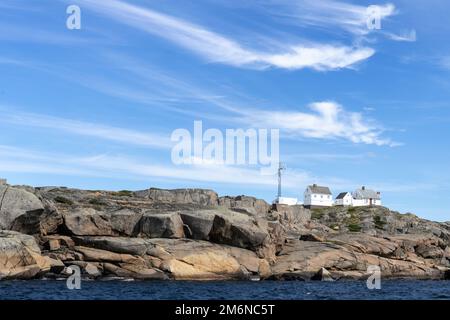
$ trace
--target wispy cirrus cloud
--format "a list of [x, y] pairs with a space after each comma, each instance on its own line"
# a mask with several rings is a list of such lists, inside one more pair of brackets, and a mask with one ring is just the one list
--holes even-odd
[[385, 33], [388, 38], [395, 41], [411, 42], [415, 42], [417, 39], [416, 31], [415, 30], [411, 30], [409, 31], [404, 31], [406, 32], [396, 34], [392, 33]]
[[[307, 27], [315, 27], [323, 29], [340, 29], [356, 35], [366, 35], [372, 31], [367, 26], [367, 22], [369, 18], [368, 6], [354, 4], [340, 1], [328, 0], [299, 0], [295, 1], [283, 0], [260, 0], [259, 3], [273, 15], [277, 16], [290, 23]], [[392, 4], [388, 3], [381, 5], [376, 5], [377, 11], [381, 20], [396, 14], [396, 7]]]
[[[222, 165], [204, 163], [191, 166], [175, 166], [171, 164], [156, 163], [150, 159], [142, 160], [142, 159], [117, 155], [82, 155], [51, 153], [4, 145], [0, 145], [0, 173], [17, 173], [48, 174], [58, 176], [77, 176], [118, 179], [125, 179], [129, 181], [144, 181], [148, 183], [149, 179], [158, 180], [174, 181], [188, 185], [197, 185], [201, 183], [212, 183], [236, 185], [272, 190], [276, 187], [276, 176], [261, 175], [259, 169], [242, 166]], [[347, 190], [352, 190], [360, 185], [360, 181], [353, 181], [333, 176], [317, 176], [306, 171], [287, 168], [289, 173], [285, 175], [283, 183], [285, 190], [295, 195], [299, 194], [299, 187], [318, 182], [330, 186], [335, 193]], [[368, 185], [385, 193], [392, 193], [416, 192], [420, 190], [433, 190], [440, 184], [417, 181], [412, 181], [408, 183], [404, 183], [389, 180], [381, 182], [373, 181], [366, 181]]]
[[[311, 27], [335, 33], [341, 30], [360, 38], [368, 35], [372, 33], [379, 33], [394, 41], [406, 41], [411, 42], [416, 41], [416, 31], [413, 29], [408, 31], [396, 32], [387, 31], [383, 26], [385, 20], [398, 14], [399, 10], [392, 3], [378, 4], [372, 6], [356, 4], [333, 0], [298, 0], [294, 1], [284, 0], [261, 0], [256, 2], [269, 14], [276, 17], [281, 22], [309, 28]], [[381, 30], [368, 28], [368, 21], [370, 22], [373, 13], [376, 13], [381, 23]]]
[[78, 135], [85, 136], [134, 145], [155, 148], [170, 148], [172, 144], [169, 135], [150, 133], [104, 125], [99, 123], [93, 123], [33, 113], [10, 111], [5, 108], [1, 108], [2, 116], [0, 119], [0, 123], [7, 123], [22, 126], [42, 128], [64, 132]]
[[[148, 180], [149, 177], [172, 180], [179, 182], [195, 182], [233, 184], [237, 183], [247, 185], [271, 187], [276, 184], [276, 176], [261, 175], [258, 167], [250, 168], [245, 166], [223, 165], [205, 162], [200, 164], [185, 166], [177, 166], [170, 163], [156, 163], [151, 159], [142, 159], [117, 155], [106, 155], [102, 154], [85, 156], [55, 153], [49, 153], [15, 147], [0, 145], [0, 172], [41, 173], [60, 175], [70, 175], [74, 174], [93, 177], [120, 178], [125, 177], [129, 180]], [[287, 185], [293, 185], [305, 179], [313, 180], [305, 173], [297, 173]]]
[[230, 65], [237, 67], [264, 68], [273, 67], [291, 69], [298, 69], [309, 68], [322, 71], [348, 68], [371, 57], [375, 52], [372, 48], [364, 47], [312, 43], [306, 44], [285, 44], [280, 52], [267, 52], [245, 47], [235, 40], [211, 31], [206, 28], [172, 16], [155, 11], [145, 7], [130, 4], [124, 1], [115, 0], [107, 1], [79, 0], [78, 3], [99, 13], [108, 16], [117, 22], [125, 24], [156, 36], [161, 37], [178, 45], [210, 61]]
[[[350, 142], [381, 146], [397, 146], [402, 144], [382, 136], [385, 130], [372, 119], [360, 112], [349, 112], [341, 104], [331, 101], [322, 101], [314, 102], [308, 105], [309, 111], [283, 110], [279, 111], [250, 107], [248, 102], [239, 101], [235, 102], [233, 98], [226, 97], [173, 77], [167, 74], [148, 69], [147, 65], [142, 65], [131, 59], [116, 56], [112, 61], [119, 66], [119, 70], [127, 73], [145, 87], [140, 89], [125, 87], [121, 85], [93, 79], [87, 75], [79, 78], [80, 84], [109, 95], [124, 98], [136, 102], [153, 104], [159, 103], [168, 110], [188, 115], [194, 118], [215, 120], [230, 125], [239, 125], [278, 128], [290, 138], [310, 138], [326, 140], [342, 139]], [[136, 132], [125, 129], [104, 126], [100, 124], [84, 123], [67, 119], [60, 119], [37, 114], [10, 113], [0, 120], [35, 126], [61, 130], [68, 132], [99, 137], [120, 142], [129, 142], [145, 146], [164, 147], [171, 146], [166, 136]], [[167, 102], [177, 103], [173, 99], [183, 102], [194, 99], [207, 106], [213, 106], [217, 109], [213, 112], [207, 111], [203, 112], [170, 106]], [[157, 85], [166, 88], [161, 92], [151, 93], [151, 89]], [[218, 108], [226, 113], [220, 115], [217, 112]], [[72, 75], [71, 81], [77, 78]]]

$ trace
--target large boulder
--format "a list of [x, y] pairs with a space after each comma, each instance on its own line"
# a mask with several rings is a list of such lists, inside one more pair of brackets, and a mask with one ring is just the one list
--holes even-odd
[[215, 280], [238, 279], [244, 278], [251, 274], [259, 274], [264, 277], [268, 276], [268, 267], [267, 262], [263, 259], [259, 259], [255, 253], [251, 251], [239, 248], [223, 245], [219, 245], [204, 241], [185, 239], [148, 239], [149, 246], [148, 254], [161, 260], [160, 268], [169, 273], [172, 278], [180, 280]]
[[139, 222], [143, 214], [126, 208], [125, 208], [114, 211], [110, 212], [110, 216], [109, 216], [111, 227], [115, 234], [123, 236], [132, 236], [136, 235], [139, 231]]
[[11, 187], [7, 185], [0, 185], [0, 229], [6, 230], [10, 229], [14, 221], [20, 216], [30, 212], [34, 212], [38, 214], [44, 212], [44, 207], [41, 201], [32, 193], [23, 189], [19, 188]]
[[142, 217], [140, 221], [139, 234], [141, 237], [152, 238], [181, 238], [185, 237], [183, 225], [183, 222], [179, 214], [180, 213], [173, 213], [157, 214], [149, 213], [145, 213]]
[[264, 244], [269, 235], [267, 230], [264, 230], [257, 225], [255, 221], [251, 220], [241, 220], [233, 219], [220, 215], [215, 215], [213, 222], [213, 226], [209, 238], [213, 242], [230, 245], [251, 250], [256, 250]]
[[296, 229], [300, 228], [309, 222], [311, 218], [311, 210], [306, 208], [302, 205], [293, 205], [277, 204], [273, 204], [271, 209], [272, 211], [272, 215], [277, 212], [277, 218], [282, 224], [291, 229]]
[[212, 229], [215, 215], [215, 211], [205, 210], [200, 210], [198, 211], [185, 211], [180, 214], [182, 220], [186, 227], [186, 232], [185, 230], [186, 237], [199, 240], [209, 240], [209, 235]]
[[26, 235], [13, 231], [0, 230], [0, 279], [28, 279], [36, 277], [39, 274], [50, 271], [53, 262], [50, 258], [41, 256], [40, 250], [33, 236]]
[[77, 208], [64, 215], [64, 223], [65, 227], [71, 234], [81, 236], [106, 236], [113, 235], [113, 232], [110, 221], [110, 216], [106, 213], [96, 210], [92, 208]]
[[147, 249], [147, 245], [145, 240], [140, 238], [111, 237], [104, 236], [96, 237], [88, 236], [83, 237], [75, 237], [75, 241], [80, 245], [113, 252], [118, 253], [128, 254], [142, 256], [146, 253]]
[[168, 279], [167, 275], [166, 275], [160, 270], [154, 268], [150, 268], [140, 265], [131, 264], [123, 263], [119, 264], [119, 266], [111, 263], [104, 263], [104, 269], [105, 273], [112, 274], [119, 277], [136, 279], [147, 280], [164, 280]]
[[138, 263], [144, 259], [128, 254], [124, 254], [116, 253], [104, 250], [97, 249], [81, 246], [77, 246], [73, 249], [80, 253], [84, 256], [84, 261], [103, 262], [110, 262], [133, 263]]
[[11, 226], [11, 230], [17, 231], [22, 233], [36, 235], [40, 235], [45, 236], [51, 234], [55, 234], [58, 230], [59, 226], [63, 223], [63, 217], [52, 203], [44, 199], [42, 202], [44, 206], [44, 210], [39, 209], [35, 210], [29, 211], [17, 217], [13, 222]]
[[66, 229], [70, 234], [80, 236], [135, 236], [139, 231], [139, 223], [143, 213], [136, 212], [129, 209], [122, 209], [109, 211], [97, 210], [93, 208], [79, 207], [67, 212], [64, 216], [64, 225]]
[[254, 216], [258, 216], [265, 217], [269, 211], [270, 205], [265, 201], [261, 199], [256, 199], [258, 198], [247, 196], [242, 195], [234, 197], [227, 196], [219, 198], [219, 205], [235, 211], [247, 214]]

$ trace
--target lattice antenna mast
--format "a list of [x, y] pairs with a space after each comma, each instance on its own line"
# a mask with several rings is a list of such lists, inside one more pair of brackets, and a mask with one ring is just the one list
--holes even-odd
[[278, 175], [278, 196], [276, 197], [280, 198], [281, 196], [281, 181], [282, 171], [286, 170], [286, 169], [285, 165], [281, 162], [279, 162]]

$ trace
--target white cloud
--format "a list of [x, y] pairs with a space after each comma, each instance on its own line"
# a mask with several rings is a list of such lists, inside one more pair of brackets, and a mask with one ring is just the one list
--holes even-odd
[[289, 154], [283, 157], [285, 160], [294, 161], [298, 162], [298, 160], [303, 161], [312, 161], [316, 162], [319, 161], [321, 162], [342, 160], [346, 161], [351, 161], [362, 160], [376, 157], [375, 153], [369, 153], [357, 154], [353, 153], [349, 154], [341, 153], [299, 153], [297, 154]]
[[266, 61], [278, 67], [289, 69], [297, 69], [310, 67], [316, 70], [325, 70], [346, 68], [356, 63], [367, 59], [372, 56], [375, 52], [372, 48], [361, 48], [357, 50], [353, 48], [344, 46], [338, 47], [327, 45], [318, 45], [314, 47], [295, 47], [291, 48], [291, 52], [272, 55], [265, 57]]
[[260, 111], [252, 113], [250, 111], [244, 119], [247, 123], [263, 127], [279, 128], [294, 136], [322, 139], [345, 139], [355, 143], [395, 146], [398, 144], [386, 138], [382, 138], [383, 129], [376, 125], [370, 120], [364, 119], [361, 113], [346, 111], [342, 106], [335, 102], [329, 101], [312, 103], [308, 107], [313, 111], [312, 113], [291, 111]]
[[156, 36], [162, 37], [205, 58], [210, 61], [240, 67], [253, 67], [260, 68], [273, 67], [293, 69], [311, 68], [317, 70], [332, 70], [351, 67], [355, 64], [365, 60], [374, 54], [374, 50], [370, 48], [339, 45], [307, 44], [299, 45], [286, 44], [281, 53], [262, 52], [244, 47], [236, 41], [211, 31], [201, 26], [146, 8], [129, 4], [123, 1], [115, 0], [105, 1], [79, 0], [82, 5], [112, 18], [118, 22], [126, 24]]
[[[207, 163], [192, 165], [178, 166], [171, 164], [155, 164], [153, 159], [143, 160], [128, 157], [105, 155], [86, 156], [86, 157], [62, 154], [52, 154], [8, 146], [0, 145], [0, 172], [43, 173], [62, 175], [71, 175], [75, 174], [84, 176], [118, 178], [125, 177], [129, 180], [142, 180], [150, 177], [174, 180], [178, 182], [187, 181], [262, 186], [276, 186], [276, 176], [261, 175], [258, 167], [253, 168], [242, 166], [221, 165], [212, 163]], [[285, 184], [299, 183], [309, 176], [302, 173], [290, 178], [291, 182]]]
[[43, 128], [61, 131], [74, 134], [129, 144], [155, 148], [170, 148], [171, 144], [169, 133], [167, 136], [158, 134], [144, 132], [116, 127], [103, 125], [98, 123], [83, 122], [74, 120], [31, 113], [9, 112], [8, 109], [1, 109], [2, 115], [0, 122], [24, 126]]
[[[11, 173], [49, 174], [60, 176], [77, 176], [118, 179], [124, 179], [128, 181], [150, 181], [150, 178], [174, 181], [188, 185], [199, 183], [215, 184], [224, 184], [237, 185], [244, 189], [249, 186], [275, 191], [277, 180], [275, 176], [261, 175], [259, 169], [241, 166], [232, 166], [212, 164], [202, 164], [186, 166], [177, 166], [170, 164], [155, 164], [152, 159], [143, 160], [129, 157], [106, 155], [83, 156], [70, 154], [40, 152], [22, 148], [0, 145], [0, 174]], [[350, 191], [361, 185], [361, 181], [353, 181], [332, 176], [318, 177], [304, 171], [294, 170], [289, 167], [283, 178], [283, 184], [284, 190], [291, 194], [300, 196], [302, 190], [307, 184], [318, 183], [329, 186], [335, 194], [346, 190]], [[404, 184], [392, 181], [376, 182], [365, 181], [364, 183], [383, 193], [401, 193], [425, 190], [432, 190], [438, 183], [412, 181]]]
[[[260, 0], [261, 4], [268, 9], [270, 13], [283, 19], [283, 20], [300, 26], [326, 28], [330, 30], [341, 29], [356, 35], [364, 35], [369, 34], [372, 30], [367, 27], [367, 22], [369, 18], [368, 6], [352, 4], [344, 2], [331, 0], [298, 0], [294, 1], [286, 0]], [[376, 5], [381, 21], [386, 18], [396, 14], [396, 7], [392, 4], [388, 3], [383, 5]]]
[[414, 30], [410, 30], [410, 31], [397, 34], [391, 33], [385, 33], [388, 38], [395, 41], [411, 42], [415, 42], [417, 39], [416, 31]]
[[286, 0], [258, 0], [262, 6], [269, 14], [278, 18], [282, 22], [291, 24], [302, 27], [313, 27], [322, 30], [326, 30], [334, 34], [342, 30], [355, 36], [358, 40], [367, 38], [366, 36], [372, 34], [381, 34], [391, 40], [396, 41], [412, 42], [416, 41], [416, 30], [398, 32], [387, 31], [385, 21], [398, 13], [397, 7], [390, 3], [371, 5], [378, 10], [381, 27], [381, 29], [372, 28], [368, 28], [368, 22], [371, 23], [371, 14], [375, 12], [370, 10], [368, 5], [361, 5], [332, 0], [298, 0], [294, 1]]
[[[369, 118], [365, 118], [362, 113], [346, 111], [339, 103], [331, 101], [315, 102], [308, 105], [311, 112], [302, 111], [278, 111], [254, 109], [243, 107], [238, 108], [237, 116], [233, 117], [227, 116], [221, 120], [227, 120], [229, 124], [243, 124], [248, 127], [267, 128], [273, 128], [280, 129], [288, 138], [309, 138], [329, 140], [342, 139], [355, 143], [371, 144], [379, 146], [387, 145], [392, 147], [402, 145], [382, 136], [384, 129]], [[173, 145], [168, 134], [144, 132], [117, 127], [50, 116], [33, 113], [17, 112], [2, 108], [3, 115], [0, 122], [33, 127], [51, 129], [74, 134], [145, 147], [170, 149]], [[216, 101], [216, 105], [220, 106], [220, 102]]]

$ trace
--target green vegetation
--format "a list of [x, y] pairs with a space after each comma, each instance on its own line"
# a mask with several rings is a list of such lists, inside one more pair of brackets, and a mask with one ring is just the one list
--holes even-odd
[[362, 230], [361, 226], [360, 213], [353, 207], [352, 207], [348, 209], [348, 214], [351, 216], [347, 218], [345, 222], [349, 231], [352, 232], [358, 232]]
[[60, 196], [58, 196], [54, 198], [54, 201], [62, 204], [71, 205], [73, 204], [73, 201], [67, 198]]
[[120, 190], [122, 191], [114, 192], [113, 195], [116, 196], [127, 197], [131, 197], [133, 196], [133, 192], [128, 190]]
[[356, 208], [354, 207], [349, 207], [347, 211], [349, 214], [353, 214], [356, 213]]
[[89, 204], [97, 206], [105, 206], [108, 204], [103, 201], [99, 199], [95, 198], [89, 200]]
[[375, 226], [375, 228], [379, 229], [384, 230], [384, 228], [386, 224], [386, 222], [382, 220], [382, 217], [378, 215], [374, 216], [373, 218]]
[[361, 226], [358, 224], [351, 224], [347, 225], [348, 230], [351, 232], [360, 232], [361, 230]]
[[311, 219], [316, 220], [318, 220], [322, 218], [324, 214], [322, 210], [320, 209], [312, 209], [311, 214]]

